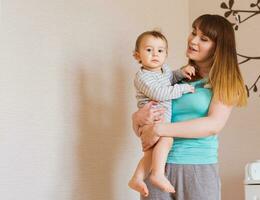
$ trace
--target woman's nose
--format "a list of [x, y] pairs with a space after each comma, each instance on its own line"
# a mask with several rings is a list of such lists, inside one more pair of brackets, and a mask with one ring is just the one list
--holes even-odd
[[198, 44], [199, 38], [200, 37], [196, 36], [192, 38], [191, 41], [192, 44]]

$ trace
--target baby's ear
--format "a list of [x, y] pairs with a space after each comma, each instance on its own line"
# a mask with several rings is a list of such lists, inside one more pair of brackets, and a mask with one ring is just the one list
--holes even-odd
[[133, 53], [133, 57], [140, 63], [141, 62], [139, 52], [135, 51]]

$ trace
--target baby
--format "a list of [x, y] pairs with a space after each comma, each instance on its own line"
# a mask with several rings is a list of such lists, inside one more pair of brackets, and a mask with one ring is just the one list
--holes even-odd
[[[185, 78], [190, 79], [192, 75], [195, 75], [195, 70], [191, 65], [175, 71], [171, 71], [169, 67], [164, 64], [168, 53], [168, 43], [166, 37], [161, 33], [157, 31], [148, 31], [143, 33], [137, 37], [134, 55], [135, 59], [141, 64], [141, 68], [136, 74], [134, 83], [137, 93], [136, 97], [138, 102], [137, 105], [140, 108], [150, 101], [157, 101], [159, 105], [165, 108], [165, 115], [164, 117], [166, 122], [171, 122], [171, 100], [173, 99], [180, 98], [184, 93], [194, 92], [194, 87], [188, 84], [175, 84], [179, 81]], [[139, 192], [144, 196], [148, 196], [149, 192], [144, 180], [151, 171], [150, 178], [150, 182], [159, 188], [164, 191], [173, 193], [175, 192], [174, 188], [164, 174], [167, 157], [173, 143], [173, 138], [165, 137], [160, 137], [160, 138], [156, 145], [151, 149], [145, 152], [143, 157], [139, 162], [134, 174], [128, 184], [131, 188]]]

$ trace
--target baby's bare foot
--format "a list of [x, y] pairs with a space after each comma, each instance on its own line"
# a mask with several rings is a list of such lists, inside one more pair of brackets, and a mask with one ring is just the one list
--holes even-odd
[[175, 189], [174, 188], [169, 181], [163, 174], [161, 175], [158, 174], [154, 175], [156, 174], [151, 174], [150, 176], [150, 180], [153, 185], [157, 187], [166, 192], [173, 193], [175, 193]]
[[128, 186], [134, 190], [135, 190], [141, 194], [142, 195], [146, 197], [148, 196], [149, 192], [147, 187], [145, 183], [142, 179], [134, 178], [133, 178], [129, 181]]

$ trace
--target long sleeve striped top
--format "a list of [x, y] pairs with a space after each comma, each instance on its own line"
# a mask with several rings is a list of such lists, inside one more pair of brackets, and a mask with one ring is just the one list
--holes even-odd
[[137, 72], [134, 80], [134, 84], [136, 89], [136, 93], [137, 103], [138, 108], [143, 107], [147, 103], [152, 100], [157, 101], [166, 109], [165, 116], [166, 120], [170, 122], [171, 114], [171, 100], [173, 99], [180, 98], [184, 94], [189, 92], [190, 85], [186, 84], [175, 84], [184, 78], [180, 69], [173, 72], [167, 65], [163, 65], [162, 70], [158, 72], [149, 71], [143, 68], [142, 68]]

